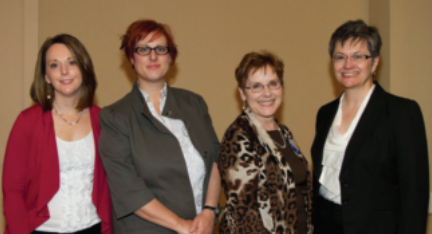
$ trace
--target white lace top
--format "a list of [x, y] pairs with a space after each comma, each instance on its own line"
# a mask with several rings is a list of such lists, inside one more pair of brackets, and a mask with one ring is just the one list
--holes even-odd
[[50, 219], [36, 229], [37, 231], [67, 233], [78, 231], [93, 226], [101, 221], [96, 212], [96, 209], [91, 199], [93, 185], [95, 152], [94, 140], [92, 130], [86, 137], [78, 141], [68, 142], [56, 137], [60, 168], [60, 188], [48, 204], [50, 215]]
[[[161, 116], [158, 115], [152, 102], [149, 102], [149, 95], [142, 90], [140, 90], [152, 115], [157, 119], [176, 137], [179, 142], [181, 149], [183, 155], [185, 160], [192, 189], [194, 197], [196, 212], [197, 214], [201, 213], [202, 209], [202, 204], [203, 190], [204, 180], [206, 172], [204, 163], [203, 159], [199, 153], [193, 145], [188, 134], [188, 132], [182, 120], [170, 118], [161, 115]], [[160, 110], [163, 110], [165, 104], [167, 92], [167, 85], [165, 84], [164, 88], [161, 90], [162, 98], [160, 99], [159, 106]]]

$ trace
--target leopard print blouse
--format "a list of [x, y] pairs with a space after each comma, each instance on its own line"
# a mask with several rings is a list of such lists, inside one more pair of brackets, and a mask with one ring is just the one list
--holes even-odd
[[[297, 234], [297, 212], [295, 182], [289, 164], [278, 150], [270, 150], [270, 145], [263, 143], [258, 134], [257, 127], [250, 120], [244, 111], [227, 130], [222, 140], [218, 163], [222, 184], [227, 201], [221, 219], [219, 230], [220, 234], [249, 233], [274, 233]], [[287, 127], [278, 123], [285, 137], [297, 156], [301, 158], [307, 170], [307, 182], [303, 190], [307, 219], [307, 233], [311, 234], [313, 229], [311, 222], [312, 206], [311, 202], [312, 194], [312, 183], [310, 171], [305, 158], [301, 153], [291, 133]]]

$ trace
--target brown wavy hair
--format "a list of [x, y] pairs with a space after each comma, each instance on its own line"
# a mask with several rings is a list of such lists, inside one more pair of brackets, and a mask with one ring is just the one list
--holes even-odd
[[244, 56], [235, 71], [235, 76], [239, 87], [244, 90], [249, 74], [253, 73], [261, 68], [265, 68], [269, 65], [277, 75], [282, 86], [283, 84], [284, 64], [282, 60], [272, 53], [265, 51], [260, 52], [251, 52], [245, 55]]
[[[96, 77], [93, 64], [89, 54], [83, 44], [76, 38], [67, 34], [60, 34], [45, 40], [39, 51], [35, 69], [34, 79], [30, 91], [30, 95], [33, 101], [40, 104], [45, 112], [52, 109], [52, 104], [55, 97], [54, 94], [54, 90], [53, 86], [45, 81], [46, 69], [46, 54], [50, 47], [55, 44], [62, 44], [67, 47], [79, 67], [82, 77], [81, 96], [75, 108], [79, 111], [83, 110], [85, 108], [92, 106], [96, 87], [97, 86]], [[52, 95], [50, 99], [46, 98], [48, 94]]]

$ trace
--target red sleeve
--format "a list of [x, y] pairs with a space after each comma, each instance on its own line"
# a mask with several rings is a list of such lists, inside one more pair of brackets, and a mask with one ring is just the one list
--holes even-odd
[[2, 183], [4, 212], [7, 225], [5, 233], [22, 234], [29, 234], [29, 220], [25, 202], [27, 182], [27, 169], [29, 153], [31, 145], [31, 132], [32, 126], [26, 119], [22, 112], [18, 117], [11, 131], [8, 142], [4, 159]]
[[99, 123], [99, 116], [100, 108], [94, 105], [90, 108], [93, 134], [94, 136], [96, 153], [94, 173], [93, 189], [92, 198], [94, 204], [95, 204], [98, 216], [101, 218], [102, 222], [101, 233], [107, 234], [111, 234], [112, 232], [111, 207], [111, 203], [108, 186], [104, 169], [102, 165], [98, 151], [98, 141], [101, 129]]

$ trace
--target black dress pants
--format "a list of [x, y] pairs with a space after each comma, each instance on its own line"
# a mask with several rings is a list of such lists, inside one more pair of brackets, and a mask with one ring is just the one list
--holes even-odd
[[343, 225], [342, 206], [329, 201], [320, 196], [319, 197], [317, 203], [313, 205], [315, 206], [314, 212], [316, 212], [315, 219], [314, 234], [344, 234]]

